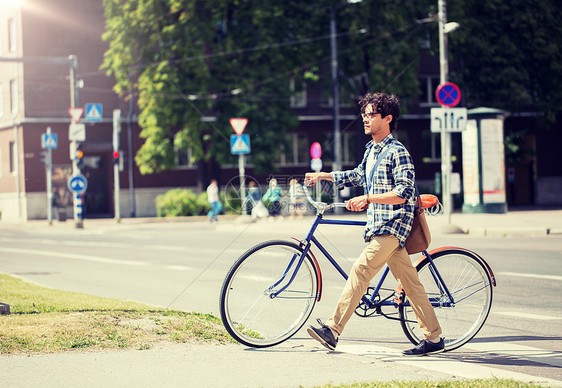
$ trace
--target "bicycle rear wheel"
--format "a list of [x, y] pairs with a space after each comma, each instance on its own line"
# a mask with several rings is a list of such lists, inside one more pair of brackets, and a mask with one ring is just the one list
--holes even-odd
[[[491, 308], [493, 287], [489, 272], [484, 264], [478, 256], [464, 250], [450, 249], [433, 254], [432, 259], [454, 300], [454, 304], [449, 307], [445, 305], [450, 302], [445, 292], [435, 279], [429, 264], [430, 260], [426, 258], [417, 265], [418, 275], [432, 303], [440, 303], [439, 307], [434, 305], [434, 309], [442, 329], [446, 351], [453, 350], [465, 344], [475, 336], [484, 324]], [[399, 311], [403, 331], [412, 343], [418, 344], [424, 337], [417, 323], [412, 307], [401, 305]]]
[[[318, 288], [318, 276], [315, 265], [309, 256], [305, 257], [292, 282], [290, 281], [304, 249], [298, 245], [289, 241], [275, 240], [259, 244], [244, 253], [234, 264], [229, 271], [222, 286], [220, 297], [220, 313], [223, 324], [232, 337], [242, 344], [253, 347], [266, 347], [276, 345], [290, 338], [303, 326], [315, 306]], [[276, 296], [273, 295], [288, 284], [286, 288]]]

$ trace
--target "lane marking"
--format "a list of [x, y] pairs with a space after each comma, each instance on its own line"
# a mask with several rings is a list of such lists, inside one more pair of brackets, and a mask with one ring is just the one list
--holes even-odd
[[516, 312], [494, 312], [494, 314], [497, 314], [522, 318], [537, 320], [555, 320], [562, 319], [561, 317], [545, 316], [545, 315]]
[[462, 347], [474, 350], [499, 354], [513, 357], [539, 363], [562, 367], [562, 352], [551, 351], [524, 345], [502, 342], [470, 342]]
[[498, 378], [513, 379], [527, 382], [532, 381], [536, 384], [549, 384], [555, 386], [562, 386], [562, 381], [496, 368], [481, 365], [472, 363], [446, 359], [439, 355], [422, 357], [403, 357], [399, 349], [388, 348], [376, 345], [362, 345], [342, 343], [338, 345], [337, 351], [363, 356], [376, 358], [382, 361], [388, 361], [406, 365], [439, 372], [463, 378], [475, 379], [490, 378]]
[[0, 251], [4, 252], [20, 254], [26, 254], [47, 256], [52, 257], [95, 262], [101, 263], [114, 264], [130, 265], [137, 266], [143, 266], [150, 264], [146, 262], [131, 261], [127, 260], [118, 260], [101, 257], [85, 255], [76, 254], [72, 254], [53, 252], [43, 251], [28, 249], [14, 248], [10, 248], [0, 247]]
[[562, 276], [550, 275], [530, 274], [526, 273], [504, 272], [499, 272], [498, 275], [507, 276], [521, 277], [530, 278], [542, 279], [555, 280], [562, 281]]

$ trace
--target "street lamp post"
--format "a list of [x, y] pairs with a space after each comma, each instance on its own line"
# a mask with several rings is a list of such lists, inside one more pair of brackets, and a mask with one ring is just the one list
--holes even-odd
[[[330, 37], [331, 59], [332, 102], [333, 128], [333, 134], [334, 138], [333, 142], [334, 152], [334, 161], [332, 167], [332, 171], [340, 171], [342, 167], [341, 131], [340, 130], [340, 107], [339, 84], [338, 75], [339, 69], [337, 43], [336, 12], [336, 5], [332, 2], [330, 6]], [[339, 202], [341, 201], [338, 189], [334, 189], [334, 202]], [[347, 0], [347, 4], [354, 4], [362, 2], [362, 0]], [[337, 215], [342, 212], [341, 208], [335, 208], [334, 210]]]
[[[451, 160], [451, 133], [446, 131], [443, 126], [440, 134], [441, 150], [442, 200], [444, 208], [444, 212], [448, 221], [448, 225], [452, 233], [454, 228], [451, 224], [451, 216], [453, 209], [453, 205], [451, 191], [451, 175], [452, 171]], [[448, 64], [447, 33], [459, 27], [459, 23], [447, 23], [446, 4], [446, 0], [438, 0], [438, 26], [439, 48], [440, 78], [440, 84], [443, 85], [448, 81]]]
[[[330, 36], [331, 58], [331, 75], [332, 87], [333, 129], [334, 143], [333, 141], [334, 151], [334, 160], [332, 168], [333, 171], [340, 171], [342, 168], [341, 145], [340, 116], [339, 118], [340, 104], [338, 74], [339, 69], [338, 62], [337, 44], [336, 37], [337, 32], [336, 27], [336, 10], [334, 5], [332, 4], [330, 8]], [[340, 202], [339, 190], [335, 189], [334, 202]], [[336, 210], [340, 210], [338, 207]]]

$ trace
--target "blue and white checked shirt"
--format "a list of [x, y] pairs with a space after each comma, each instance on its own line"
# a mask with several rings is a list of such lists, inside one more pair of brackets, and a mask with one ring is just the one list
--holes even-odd
[[[370, 241], [374, 235], [390, 234], [397, 237], [402, 248], [410, 232], [414, 213], [415, 192], [414, 188], [415, 174], [413, 162], [409, 153], [401, 143], [390, 134], [380, 142], [375, 144], [373, 140], [367, 143], [365, 152], [362, 162], [354, 170], [332, 172], [331, 176], [338, 189], [348, 186], [363, 186], [365, 194], [381, 194], [391, 191], [407, 201], [403, 204], [395, 205], [371, 203], [367, 211], [367, 222], [364, 234], [365, 241]], [[390, 147], [384, 158], [379, 164], [377, 171], [373, 171], [376, 159], [386, 147]]]

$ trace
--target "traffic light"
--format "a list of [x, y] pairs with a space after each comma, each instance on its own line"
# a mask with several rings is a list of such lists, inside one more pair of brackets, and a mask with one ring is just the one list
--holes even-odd
[[114, 164], [118, 164], [120, 159], [120, 152], [118, 151], [113, 151], [113, 160]]
[[76, 162], [77, 167], [80, 168], [83, 164], [84, 151], [81, 149], [81, 145], [78, 145], [76, 148], [74, 158]]

